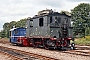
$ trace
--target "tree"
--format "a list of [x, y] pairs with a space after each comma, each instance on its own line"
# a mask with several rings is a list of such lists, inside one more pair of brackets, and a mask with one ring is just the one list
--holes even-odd
[[[71, 11], [71, 18], [73, 22], [74, 29], [74, 33], [77, 33], [75, 32], [80, 33], [82, 34], [85, 33], [85, 36], [86, 35], [90, 35], [90, 33], [86, 33], [88, 30], [89, 29], [90, 31], [90, 22], [89, 24], [90, 20], [90, 4], [88, 3], [82, 3], [77, 6], [72, 10]], [[85, 31], [82, 30], [86, 29], [85, 30]]]
[[7, 22], [8, 23], [4, 23], [3, 28], [4, 29], [9, 28], [9, 23]]
[[64, 10], [59, 13], [64, 14], [65, 14], [69, 16], [71, 16], [71, 13], [67, 11], [64, 11]]
[[5, 31], [3, 29], [0, 33], [0, 37], [2, 38], [7, 37], [5, 35]]
[[4, 24], [3, 27], [3, 31], [1, 31], [1, 36], [4, 37], [2, 36], [9, 37], [9, 33], [8, 35], [10, 28], [9, 23], [8, 22]]
[[8, 23], [4, 23], [3, 28], [3, 29], [0, 33], [0, 37], [4, 38], [5, 37], [9, 38], [9, 33], [10, 29], [12, 29], [14, 25], [16, 28], [19, 27], [17, 28], [24, 27], [25, 29], [27, 18], [24, 19], [20, 19], [22, 20], [15, 22], [17, 21], [11, 21], [10, 23], [6, 22]]
[[11, 21], [9, 24], [9, 29], [13, 28], [13, 26], [15, 26], [17, 22], [15, 21]]
[[16, 27], [25, 27], [27, 19], [22, 19], [16, 23]]

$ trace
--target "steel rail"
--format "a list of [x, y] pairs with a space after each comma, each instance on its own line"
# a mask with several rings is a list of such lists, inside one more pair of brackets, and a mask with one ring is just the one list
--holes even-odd
[[[53, 58], [45, 56], [44, 56], [37, 54], [32, 53], [19, 50], [11, 48], [0, 46], [0, 51], [3, 51], [3, 53], [9, 56], [11, 56], [11, 58], [13, 58], [15, 60], [19, 60], [28, 59], [26, 60], [34, 59], [47, 60], [61, 60], [59, 59]], [[1, 50], [1, 48], [2, 48], [2, 49]], [[8, 51], [10, 52], [7, 52]], [[12, 55], [12, 53], [13, 53], [13, 54]], [[14, 55], [14, 53], [15, 53], [15, 54]]]

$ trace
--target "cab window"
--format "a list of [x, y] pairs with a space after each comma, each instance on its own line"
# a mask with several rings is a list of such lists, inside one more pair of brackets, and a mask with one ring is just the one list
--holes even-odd
[[17, 34], [18, 34], [18, 30], [15, 30], [14, 33]]
[[42, 27], [44, 22], [43, 23], [44, 19], [42, 18], [40, 18], [39, 21], [39, 26]]
[[52, 15], [50, 18], [50, 23], [52, 23]]

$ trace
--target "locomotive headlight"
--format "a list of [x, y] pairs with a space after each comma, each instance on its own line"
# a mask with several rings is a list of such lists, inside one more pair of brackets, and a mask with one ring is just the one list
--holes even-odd
[[72, 42], [72, 46], [75, 46], [74, 42], [73, 44]]

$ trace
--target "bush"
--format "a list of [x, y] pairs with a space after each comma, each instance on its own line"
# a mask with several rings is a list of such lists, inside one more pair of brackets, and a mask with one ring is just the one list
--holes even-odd
[[84, 45], [90, 45], [90, 36], [85, 36], [85, 38], [79, 38], [75, 39], [75, 44]]

